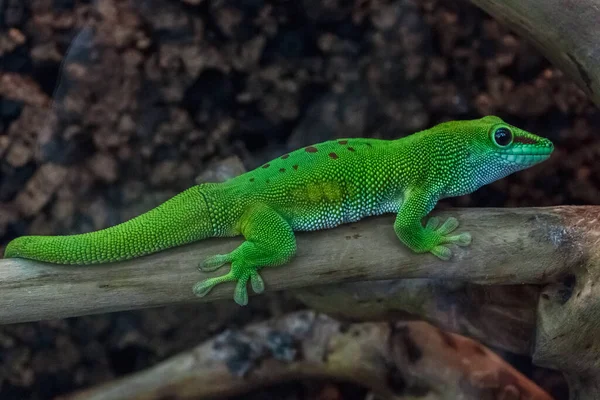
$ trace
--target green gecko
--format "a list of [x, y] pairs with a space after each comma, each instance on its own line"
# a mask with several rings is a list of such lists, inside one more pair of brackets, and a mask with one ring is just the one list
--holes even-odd
[[421, 220], [434, 208], [439, 199], [471, 193], [482, 186], [539, 163], [551, 156], [554, 147], [552, 142], [510, 125], [494, 115], [478, 119], [447, 122], [396, 140], [354, 138], [333, 140], [299, 149], [225, 182], [201, 184], [191, 187], [144, 214], [118, 225], [94, 232], [65, 236], [27, 236], [16, 238], [8, 244], [4, 257], [18, 257], [59, 264], [92, 264], [114, 262], [139, 257], [210, 237], [244, 236], [245, 241], [230, 253], [211, 256], [200, 265], [201, 271], [213, 271], [226, 264], [232, 264], [229, 273], [199, 281], [192, 289], [197, 296], [204, 296], [217, 284], [232, 281], [237, 282], [233, 298], [240, 306], [248, 303], [247, 282], [257, 294], [264, 291], [264, 283], [258, 272], [260, 268], [284, 265], [296, 254], [295, 231], [311, 231], [331, 228], [375, 215], [397, 213], [393, 227], [399, 240], [415, 253], [431, 253], [443, 260], [451, 259], [450, 245], [468, 246], [472, 241], [469, 233], [453, 234], [459, 222], [451, 216], [440, 226], [438, 218], [430, 218], [424, 227]]

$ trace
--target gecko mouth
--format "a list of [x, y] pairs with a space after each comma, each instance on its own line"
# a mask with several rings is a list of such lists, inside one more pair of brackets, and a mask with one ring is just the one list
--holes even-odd
[[503, 159], [513, 163], [524, 164], [532, 164], [537, 163], [543, 161], [549, 157], [551, 153], [547, 153], [537, 154], [499, 154]]
[[516, 138], [515, 141], [516, 146], [515, 146], [500, 153], [501, 158], [511, 163], [515, 163], [521, 165], [532, 165], [543, 161], [550, 157], [550, 156], [554, 150], [554, 145], [550, 140], [543, 138], [538, 138], [534, 143], [532, 138], [531, 142], [527, 142], [526, 138]]

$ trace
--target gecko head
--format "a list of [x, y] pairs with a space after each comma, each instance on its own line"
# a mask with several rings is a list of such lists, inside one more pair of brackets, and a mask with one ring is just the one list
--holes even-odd
[[466, 166], [469, 171], [463, 171], [464, 175], [469, 175], [476, 187], [482, 186], [521, 170], [531, 167], [549, 158], [554, 149], [554, 145], [550, 140], [538, 136], [507, 123], [495, 116], [487, 116], [476, 120], [464, 121], [464, 128], [458, 130], [465, 141], [461, 146], [468, 153]]

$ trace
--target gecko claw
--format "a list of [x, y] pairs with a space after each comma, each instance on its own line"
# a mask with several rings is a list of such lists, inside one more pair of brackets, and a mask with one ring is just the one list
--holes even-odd
[[459, 223], [457, 219], [453, 217], [449, 217], [437, 230], [437, 233], [443, 236], [444, 236], [454, 231], [459, 225]]
[[206, 280], [204, 280], [195, 284], [193, 288], [193, 292], [196, 296], [201, 297], [203, 297], [207, 295], [211, 290], [214, 286], [214, 284], [212, 284]]
[[248, 303], [247, 281], [247, 277], [246, 279], [239, 279], [236, 285], [234, 293], [234, 300], [238, 305], [243, 306], [247, 305]]
[[452, 251], [447, 247], [443, 245], [436, 245], [431, 251], [432, 254], [445, 261], [447, 261], [451, 258], [452, 254]]
[[199, 267], [198, 267], [200, 271], [207, 272], [215, 271], [224, 265], [231, 260], [228, 254], [224, 255], [219, 254], [217, 255], [211, 256], [207, 258], [201, 263]]
[[261, 277], [257, 272], [256, 272], [251, 275], [250, 280], [251, 278], [251, 285], [254, 292], [258, 294], [264, 292], [265, 288], [264, 282]]
[[465, 232], [458, 235], [454, 236], [448, 239], [452, 242], [456, 244], [456, 245], [464, 247], [465, 246], [469, 246], [471, 243], [472, 239], [471, 235], [467, 232]]
[[435, 230], [438, 228], [440, 221], [438, 217], [432, 217], [427, 221], [426, 228], [427, 229], [431, 230]]
[[454, 244], [463, 247], [471, 244], [472, 238], [470, 234], [466, 232], [456, 235], [448, 235], [452, 232], [457, 229], [459, 225], [459, 221], [453, 217], [449, 217], [442, 225], [438, 227], [439, 223], [439, 219], [436, 217], [431, 217], [427, 223], [426, 228], [429, 231], [436, 234], [439, 238], [439, 240], [436, 245], [434, 245], [430, 252], [437, 257], [445, 261], [449, 260], [452, 256], [452, 251], [446, 244]]
[[211, 290], [215, 286], [222, 283], [227, 282], [234, 281], [237, 279], [233, 272], [230, 272], [224, 275], [218, 277], [208, 278], [200, 281], [195, 284], [192, 290], [195, 295], [199, 297], [203, 297], [207, 295]]

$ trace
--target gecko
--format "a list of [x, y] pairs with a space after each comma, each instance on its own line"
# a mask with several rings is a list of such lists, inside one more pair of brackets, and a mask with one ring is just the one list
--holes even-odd
[[353, 138], [331, 140], [301, 148], [285, 154], [250, 171], [219, 183], [204, 183], [190, 187], [149, 211], [120, 224], [100, 230], [74, 235], [16, 237], [5, 248], [5, 258], [17, 257], [58, 264], [92, 264], [116, 262], [143, 256], [211, 237], [243, 236], [245, 240], [229, 253], [210, 256], [198, 265], [201, 271], [214, 271], [227, 264], [231, 265], [228, 273], [198, 281], [193, 287], [194, 294], [201, 297], [207, 295], [213, 287], [225, 282], [235, 282], [234, 301], [241, 306], [248, 304], [248, 281], [255, 293], [263, 293], [265, 285], [259, 273], [260, 268], [281, 266], [289, 262], [297, 252], [295, 232], [329, 229], [376, 215], [396, 213], [393, 228], [400, 242], [415, 253], [430, 253], [442, 260], [452, 259], [452, 245], [470, 246], [472, 239], [468, 232], [458, 233], [459, 220], [451, 216], [443, 223], [435, 216], [423, 221], [440, 199], [468, 194], [487, 184], [548, 159], [555, 148], [551, 141], [504, 122], [500, 117], [490, 115], [475, 119], [443, 122], [432, 127], [397, 139]]

